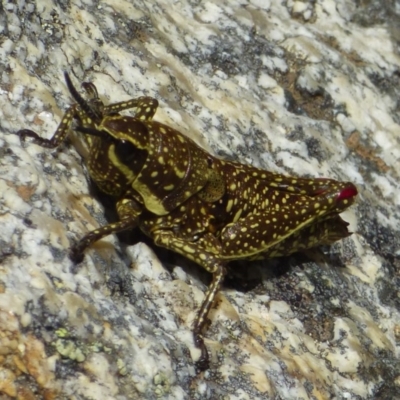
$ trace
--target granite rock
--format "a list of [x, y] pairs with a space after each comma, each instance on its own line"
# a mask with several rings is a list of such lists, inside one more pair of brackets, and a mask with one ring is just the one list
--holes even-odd
[[[398, 232], [400, 195], [400, 68], [399, 1], [358, 3], [346, 0], [272, 2], [267, 0], [195, 1], [64, 1], [0, 2], [0, 392], [3, 399], [343, 399], [390, 399], [400, 392], [400, 236]], [[209, 280], [207, 273], [183, 258], [155, 247], [137, 232], [104, 238], [89, 249], [83, 262], [75, 266], [68, 257], [68, 248], [86, 233], [114, 218], [111, 204], [92, 187], [83, 160], [86, 149], [76, 133], [56, 150], [48, 150], [29, 142], [21, 143], [15, 132], [26, 127], [49, 139], [72, 101], [63, 80], [63, 71], [68, 71], [75, 83], [92, 80], [106, 103], [145, 95], [157, 98], [160, 104], [155, 119], [180, 130], [213, 154], [288, 175], [326, 177], [354, 182], [360, 191], [356, 205], [343, 214], [354, 234], [334, 246], [279, 260], [234, 265], [211, 313], [205, 342], [212, 358], [209, 370], [196, 374], [195, 361], [199, 354], [192, 341], [190, 327]]]

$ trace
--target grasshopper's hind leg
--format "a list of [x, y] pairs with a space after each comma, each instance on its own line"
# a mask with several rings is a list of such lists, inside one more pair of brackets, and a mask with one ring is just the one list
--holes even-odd
[[221, 287], [226, 273], [225, 267], [222, 265], [217, 263], [214, 269], [212, 281], [207, 290], [202, 304], [197, 314], [194, 324], [193, 333], [195, 344], [201, 350], [201, 355], [197, 363], [197, 368], [201, 371], [209, 368], [209, 355], [203, 339], [202, 331], [207, 322], [207, 316], [214, 302], [215, 298]]
[[192, 332], [194, 337], [194, 342], [201, 352], [200, 359], [196, 362], [198, 370], [204, 370], [208, 368], [209, 358], [202, 334], [202, 331], [206, 324], [208, 314], [214, 302], [216, 296], [221, 287], [224, 278], [226, 274], [225, 266], [226, 262], [219, 259], [218, 255], [220, 252], [220, 244], [217, 238], [211, 234], [206, 234], [196, 241], [190, 241], [176, 237], [171, 231], [161, 229], [153, 233], [155, 244], [169, 249], [185, 256], [200, 265], [213, 275], [212, 281], [207, 290], [204, 299], [195, 319]]

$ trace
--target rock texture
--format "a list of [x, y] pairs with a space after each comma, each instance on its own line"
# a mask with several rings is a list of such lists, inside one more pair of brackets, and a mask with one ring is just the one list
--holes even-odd
[[[4, 399], [392, 399], [400, 392], [400, 242], [398, 230], [400, 223], [400, 116], [399, 0], [391, 2], [332, 0], [271, 2], [267, 0], [193, 1], [49, 1], [0, 3], [0, 394]], [[198, 356], [189, 330], [208, 281], [207, 273], [183, 258], [160, 250], [134, 232], [132, 236], [106, 238], [88, 250], [82, 264], [74, 265], [68, 258], [68, 247], [85, 234], [113, 218], [108, 202], [92, 189], [81, 155], [86, 152], [78, 135], [52, 152], [28, 142], [22, 144], [14, 133], [21, 128], [31, 128], [44, 137], [51, 137], [71, 101], [62, 76], [63, 71], [69, 71], [75, 83], [92, 80], [107, 103], [144, 95], [156, 97], [161, 104], [155, 118], [183, 132], [214, 154], [288, 175], [328, 177], [355, 182], [360, 192], [357, 204], [344, 214], [355, 234], [332, 247], [298, 257], [235, 265], [212, 311], [205, 341], [211, 356], [211, 369], [196, 375], [194, 362]]]

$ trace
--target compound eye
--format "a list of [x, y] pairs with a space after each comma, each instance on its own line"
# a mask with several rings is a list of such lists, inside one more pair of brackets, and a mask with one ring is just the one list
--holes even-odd
[[128, 141], [123, 140], [119, 140], [115, 145], [115, 153], [121, 162], [125, 164], [130, 164], [135, 158], [137, 152], [137, 148], [131, 143]]

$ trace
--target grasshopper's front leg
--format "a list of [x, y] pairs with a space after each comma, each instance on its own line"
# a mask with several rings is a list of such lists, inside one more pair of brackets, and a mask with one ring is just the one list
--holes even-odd
[[118, 113], [125, 110], [131, 110], [135, 114], [135, 118], [144, 121], [150, 121], [153, 117], [157, 110], [158, 106], [158, 102], [155, 98], [142, 96], [142, 97], [108, 105], [109, 106], [104, 107], [104, 114], [109, 115], [107, 114]]
[[28, 137], [33, 138], [33, 143], [34, 143], [46, 148], [55, 148], [61, 144], [66, 138], [69, 132], [72, 122], [74, 118], [77, 114], [77, 106], [73, 104], [66, 112], [63, 117], [52, 138], [50, 139], [41, 138], [37, 133], [31, 130], [27, 129], [18, 130], [17, 134], [23, 140]]
[[201, 355], [197, 363], [198, 370], [204, 370], [208, 368], [209, 364], [209, 359], [208, 352], [203, 339], [202, 331], [207, 322], [207, 316], [214, 302], [216, 295], [220, 289], [226, 273], [225, 264], [227, 263], [222, 261], [217, 257], [221, 250], [221, 246], [219, 240], [213, 235], [209, 233], [204, 235], [199, 239], [195, 241], [190, 241], [175, 237], [171, 231], [167, 230], [158, 230], [153, 233], [154, 243], [160, 246], [165, 247], [190, 259], [200, 265], [212, 274], [212, 283], [208, 286], [204, 299], [195, 319], [192, 330], [195, 344], [201, 351]]
[[[24, 129], [17, 132], [17, 133], [23, 141], [27, 137], [33, 138], [34, 143], [46, 148], [54, 148], [61, 144], [66, 138], [73, 122], [74, 118], [80, 119], [82, 123], [90, 124], [101, 117], [98, 113], [98, 109], [91, 109], [85, 102], [76, 90], [71, 81], [68, 74], [65, 72], [64, 74], [68, 88], [79, 104], [75, 104], [68, 108], [61, 121], [52, 138], [48, 139], [41, 138], [36, 132], [28, 129]], [[95, 101], [99, 101], [97, 94], [97, 90], [95, 90], [96, 97]], [[79, 106], [83, 104], [83, 108]]]
[[158, 107], [158, 101], [154, 98], [144, 96], [137, 98], [112, 104], [105, 106], [100, 99], [96, 88], [94, 84], [90, 82], [84, 82], [82, 86], [88, 94], [89, 102], [84, 104], [76, 90], [73, 86], [67, 73], [65, 73], [65, 78], [69, 89], [79, 104], [75, 104], [68, 108], [54, 134], [51, 139], [42, 138], [34, 131], [27, 129], [19, 130], [17, 133], [23, 141], [28, 137], [32, 138], [34, 143], [46, 148], [55, 148], [61, 144], [67, 137], [74, 118], [80, 119], [83, 126], [90, 125], [94, 122], [98, 122], [106, 115], [118, 113], [122, 111], [130, 109], [135, 113], [135, 118], [144, 121], [151, 121]]
[[135, 118], [144, 121], [148, 121], [152, 119], [158, 107], [158, 102], [155, 98], [143, 96], [125, 101], [123, 101], [105, 106], [101, 100], [100, 100], [96, 86], [91, 82], [83, 82], [82, 86], [87, 93], [91, 106], [98, 110], [103, 116], [118, 113], [125, 110], [131, 110], [135, 114]]
[[70, 256], [71, 260], [77, 263], [81, 262], [83, 259], [83, 253], [85, 249], [95, 242], [110, 234], [119, 232], [125, 230], [131, 229], [137, 226], [139, 216], [142, 211], [141, 206], [135, 201], [131, 199], [123, 199], [117, 202], [117, 210], [120, 220], [114, 223], [109, 224], [92, 231], [87, 234], [75, 245], [70, 249]]

